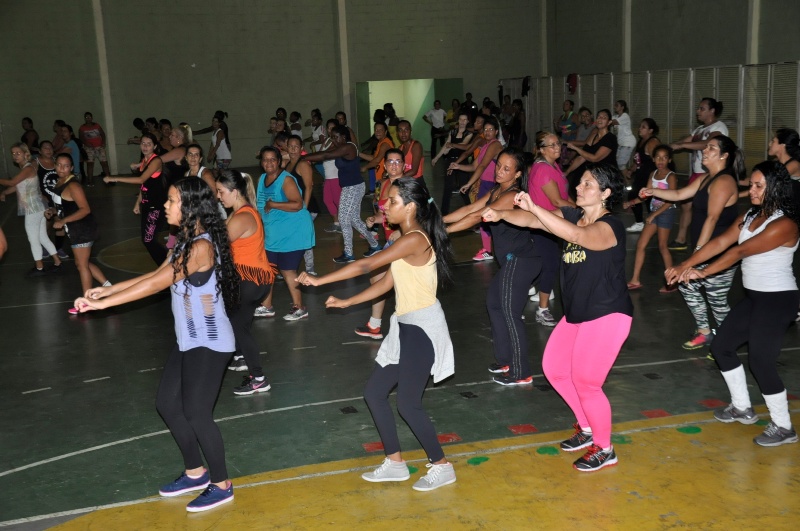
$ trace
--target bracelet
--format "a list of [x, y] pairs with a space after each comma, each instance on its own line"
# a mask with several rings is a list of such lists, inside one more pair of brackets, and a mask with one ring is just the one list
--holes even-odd
[[694, 250], [697, 251], [701, 249], [702, 247], [702, 245], [697, 245]]

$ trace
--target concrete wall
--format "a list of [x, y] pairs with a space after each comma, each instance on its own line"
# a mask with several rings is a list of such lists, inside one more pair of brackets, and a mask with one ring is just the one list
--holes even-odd
[[[656, 2], [635, 0], [632, 4], [632, 26], [631, 71], [742, 64], [746, 61], [748, 14], [748, 0], [660, 0]], [[772, 1], [765, 1], [762, 5], [767, 9]]]
[[763, 63], [794, 61], [800, 60], [800, 39], [798, 39], [798, 21], [800, 21], [800, 3], [796, 0], [761, 0], [762, 9], [759, 16], [760, 21], [759, 28], [759, 47], [758, 62]]
[[592, 73], [620, 71], [622, 67], [622, 32], [621, 28], [622, 8], [622, 0], [547, 0], [548, 75], [566, 75], [572, 73]]
[[347, 0], [348, 45], [351, 83], [359, 81], [444, 78], [464, 78], [464, 91], [472, 92], [475, 100], [480, 101], [487, 95], [497, 100], [497, 79], [541, 73], [537, 52], [540, 37], [537, 2], [522, 2], [514, 0], [495, 0], [491, 2], [468, 0], [463, 2], [415, 0], [399, 2], [376, 2], [372, 0]]

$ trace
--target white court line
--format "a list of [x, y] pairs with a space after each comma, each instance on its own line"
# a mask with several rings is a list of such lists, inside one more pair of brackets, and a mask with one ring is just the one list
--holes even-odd
[[305, 346], [303, 347], [294, 347], [293, 350], [297, 350], [312, 349], [316, 348], [316, 346]]
[[24, 391], [20, 394], [26, 395], [24, 394], [29, 394], [53, 389], [50, 387], [44, 387], [46, 388], [35, 389], [33, 390]]
[[[168, 429], [116, 441], [68, 453], [0, 472], [1, 477], [32, 468], [71, 457], [154, 436], [169, 433]], [[251, 417], [259, 415], [276, 413], [317, 406], [327, 405], [344, 402], [362, 400], [363, 396], [352, 397], [323, 401], [245, 413], [216, 419], [216, 423]], [[622, 365], [614, 367], [618, 369], [665, 365], [706, 359], [702, 357], [692, 357], [668, 361]], [[476, 382], [455, 384], [448, 386], [440, 386], [429, 388], [425, 391], [433, 391], [451, 388], [489, 384], [494, 384], [492, 379]], [[543, 377], [541, 374], [533, 377]]]
[[65, 304], [74, 304], [75, 299], [64, 301], [59, 301], [40, 303], [28, 304], [20, 305], [4, 306], [0, 306], [0, 310], [4, 309], [8, 309], [28, 307], [42, 306], [46, 305]]
[[[95, 511], [155, 502], [165, 499], [160, 497], [147, 498], [105, 505], [101, 505], [66, 511], [1, 522], [0, 527], [4, 527], [54, 518], [80, 515]], [[236, 489], [249, 488], [317, 478], [333, 476], [374, 469], [374, 464], [369, 466], [348, 468], [324, 472], [304, 474], [292, 477], [268, 480], [243, 484], [236, 482]], [[447, 453], [450, 458], [462, 458], [480, 455], [491, 455], [507, 452], [554, 445], [559, 443], [561, 439], [525, 444], [518, 444], [459, 453]], [[672, 429], [688, 425], [707, 424], [717, 422], [714, 418], [710, 419], [657, 426], [651, 426], [615, 432], [616, 435], [625, 435], [667, 429]], [[427, 462], [427, 459], [408, 460], [409, 463], [420, 463]]]
[[85, 380], [84, 379], [83, 383], [90, 383], [103, 380], [109, 379], [112, 377], [108, 376], [103, 377], [97, 378]]
[[364, 340], [359, 340], [361, 341], [344, 342], [340, 344], [345, 345], [360, 344], [367, 343], [370, 341]]
[[154, 368], [144, 369], [137, 371], [140, 373], [148, 372], [157, 370], [160, 368], [158, 367]]

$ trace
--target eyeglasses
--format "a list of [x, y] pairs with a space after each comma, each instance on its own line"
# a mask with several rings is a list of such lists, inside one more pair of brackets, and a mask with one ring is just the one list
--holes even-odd
[[385, 162], [385, 164], [390, 165], [399, 165], [403, 163], [403, 161], [402, 160], [394, 159], [390, 159]]
[[540, 147], [544, 148], [551, 148], [560, 147], [560, 144], [558, 143], [553, 143], [549, 144], [545, 144]]

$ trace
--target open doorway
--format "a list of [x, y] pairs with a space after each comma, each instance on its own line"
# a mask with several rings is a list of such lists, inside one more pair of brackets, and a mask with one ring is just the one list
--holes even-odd
[[446, 79], [420, 79], [356, 82], [356, 118], [358, 138], [362, 141], [372, 136], [372, 117], [375, 110], [383, 107], [384, 103], [392, 103], [399, 118], [407, 120], [412, 124], [412, 135], [423, 144], [426, 152], [430, 147], [430, 126], [422, 119], [426, 112], [432, 108], [435, 100], [439, 99], [442, 103], [442, 109], [450, 110], [452, 98], [463, 99], [463, 78], [448, 78]]

